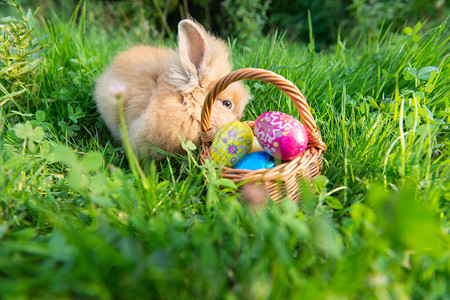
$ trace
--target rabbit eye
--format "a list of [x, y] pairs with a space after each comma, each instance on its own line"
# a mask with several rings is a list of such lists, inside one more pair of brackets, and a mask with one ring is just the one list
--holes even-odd
[[232, 102], [227, 100], [225, 101], [222, 102], [222, 103], [226, 108], [231, 109], [232, 107]]

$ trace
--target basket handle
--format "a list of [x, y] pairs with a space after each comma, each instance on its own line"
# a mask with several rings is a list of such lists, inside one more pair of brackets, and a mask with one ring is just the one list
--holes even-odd
[[236, 70], [218, 80], [210, 90], [207, 95], [204, 102], [201, 113], [201, 138], [203, 143], [209, 143], [213, 140], [214, 136], [210, 123], [211, 112], [214, 102], [220, 93], [224, 90], [232, 83], [241, 80], [250, 79], [264, 81], [275, 86], [290, 97], [299, 112], [303, 124], [308, 132], [309, 146], [315, 147], [324, 151], [326, 150], [326, 146], [321, 137], [314, 119], [311, 114], [309, 105], [308, 105], [304, 96], [298, 88], [290, 81], [280, 75], [268, 70], [256, 68], [245, 68]]

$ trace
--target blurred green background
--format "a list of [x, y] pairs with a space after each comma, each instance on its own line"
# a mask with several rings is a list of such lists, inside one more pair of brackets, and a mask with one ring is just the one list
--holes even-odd
[[[309, 11], [316, 49], [323, 49], [336, 42], [339, 37], [356, 40], [363, 34], [368, 37], [375, 36], [381, 31], [377, 30], [385, 24], [392, 26], [394, 31], [405, 25], [411, 25], [424, 20], [431, 26], [441, 23], [449, 15], [448, 0], [388, 0], [384, 1], [370, 0], [293, 0], [289, 1], [239, 0], [136, 0], [130, 1], [118, 0], [100, 1], [92, 0], [85, 3], [92, 17], [101, 16], [107, 20], [106, 24], [113, 30], [122, 24], [126, 24], [130, 31], [145, 35], [144, 39], [148, 38], [161, 40], [173, 37], [173, 31], [180, 19], [190, 15], [219, 36], [236, 38], [245, 43], [250, 43], [265, 35], [276, 32], [286, 33], [288, 38], [294, 41], [309, 41], [309, 32], [308, 13]], [[35, 9], [39, 7], [38, 14], [47, 15], [53, 10], [63, 19], [68, 19], [79, 1], [75, 0], [23, 0], [18, 2], [24, 7]], [[0, 0], [0, 10], [2, 16], [11, 14], [5, 0]]]

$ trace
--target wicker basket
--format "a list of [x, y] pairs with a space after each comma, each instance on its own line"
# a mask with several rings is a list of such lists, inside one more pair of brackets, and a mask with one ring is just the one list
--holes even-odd
[[[224, 167], [220, 176], [231, 179], [234, 183], [245, 182], [243, 186], [259, 184], [264, 186], [269, 197], [278, 202], [287, 197], [297, 203], [300, 197], [299, 178], [302, 177], [309, 180], [319, 175], [322, 167], [322, 155], [326, 149], [326, 145], [322, 140], [305, 98], [298, 88], [291, 82], [280, 75], [268, 70], [253, 68], [246, 68], [233, 71], [216, 82], [207, 95], [201, 113], [201, 128], [202, 150], [200, 154], [201, 162], [204, 165], [205, 160], [211, 158], [211, 145], [214, 138], [214, 133], [210, 125], [211, 110], [214, 102], [219, 94], [229, 85], [234, 82], [247, 79], [260, 80], [272, 84], [289, 96], [297, 108], [300, 114], [301, 120], [308, 133], [309, 141], [308, 147], [302, 155], [289, 162], [283, 163], [271, 169], [263, 169], [254, 171], [246, 170], [242, 170]], [[252, 130], [254, 130], [254, 121], [244, 122], [249, 125]]]

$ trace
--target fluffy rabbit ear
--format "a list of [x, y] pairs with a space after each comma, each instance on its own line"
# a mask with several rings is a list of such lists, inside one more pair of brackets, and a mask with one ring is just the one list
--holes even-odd
[[221, 40], [216, 38], [210, 34], [200, 25], [194, 21], [187, 19], [181, 21], [178, 26], [179, 42], [179, 54], [181, 62], [181, 69], [175, 66], [171, 70], [170, 78], [173, 84], [182, 92], [191, 92], [196, 86], [206, 87], [210, 84], [231, 71], [231, 64], [229, 60], [229, 55], [226, 43]]
[[179, 52], [182, 64], [185, 69], [190, 75], [198, 78], [200, 70], [204, 62], [207, 39], [206, 32], [197, 24], [190, 20], [183, 20], [178, 24], [179, 42]]

